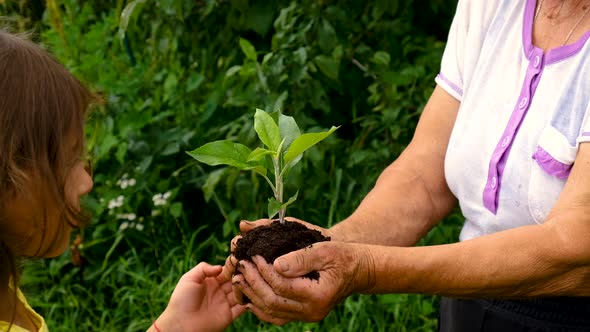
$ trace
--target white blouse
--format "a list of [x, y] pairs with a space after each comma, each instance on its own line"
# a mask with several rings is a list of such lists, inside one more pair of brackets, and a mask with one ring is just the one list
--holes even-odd
[[436, 83], [461, 102], [458, 116], [451, 135], [445, 162], [445, 174], [449, 187], [459, 201], [462, 212], [466, 220], [460, 236], [461, 241], [516, 227], [544, 222], [565, 184], [581, 143], [590, 141], [590, 47], [586, 41], [590, 36], [590, 30], [574, 43], [545, 52], [531, 43], [536, 0], [459, 0], [457, 12], [452, 24]]

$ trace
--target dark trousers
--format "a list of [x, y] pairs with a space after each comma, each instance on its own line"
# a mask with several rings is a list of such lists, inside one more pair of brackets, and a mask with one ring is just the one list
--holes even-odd
[[559, 298], [548, 300], [523, 300], [519, 301], [485, 300], [475, 300], [455, 299], [443, 297], [441, 301], [439, 320], [439, 332], [518, 332], [522, 331], [531, 332], [565, 332], [590, 331], [590, 298]]

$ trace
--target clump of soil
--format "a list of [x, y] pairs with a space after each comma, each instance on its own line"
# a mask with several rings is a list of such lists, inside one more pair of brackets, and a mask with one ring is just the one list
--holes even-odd
[[[245, 260], [252, 261], [251, 257], [259, 255], [265, 258], [266, 262], [272, 264], [275, 259], [287, 253], [308, 247], [317, 242], [330, 241], [330, 237], [323, 236], [319, 231], [310, 229], [300, 223], [287, 221], [282, 225], [278, 219], [272, 223], [264, 226], [258, 227], [246, 233], [243, 233], [241, 238], [237, 241], [235, 249], [232, 253], [238, 260]], [[319, 280], [319, 271], [313, 271], [304, 276], [310, 279]]]

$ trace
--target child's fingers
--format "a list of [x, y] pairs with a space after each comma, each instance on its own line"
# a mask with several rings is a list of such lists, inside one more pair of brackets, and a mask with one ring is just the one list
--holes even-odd
[[234, 320], [238, 318], [240, 316], [246, 311], [246, 307], [242, 305], [236, 304], [231, 306], [232, 318], [232, 320]]
[[245, 282], [243, 275], [237, 275], [232, 278], [232, 289], [234, 297], [237, 303], [242, 304], [244, 303], [244, 295], [242, 291], [239, 286], [241, 282]]
[[238, 305], [239, 304], [237, 300], [235, 294], [234, 296], [233, 290], [229, 290], [231, 291], [229, 293], [225, 293], [226, 298], [230, 306]]
[[222, 267], [218, 265], [213, 266], [205, 262], [201, 262], [198, 264], [183, 276], [183, 278], [187, 279], [193, 282], [201, 283], [208, 277], [217, 277], [222, 271]]
[[220, 288], [223, 293], [227, 295], [233, 293], [233, 286], [231, 282], [229, 281], [227, 281], [223, 283], [220, 283]]

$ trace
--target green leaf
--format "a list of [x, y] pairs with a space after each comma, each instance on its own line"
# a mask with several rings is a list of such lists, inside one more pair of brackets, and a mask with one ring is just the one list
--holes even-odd
[[115, 154], [117, 160], [122, 164], [124, 164], [125, 158], [125, 157], [127, 154], [128, 148], [128, 144], [125, 142], [124, 142], [120, 144], [119, 145]]
[[162, 156], [167, 156], [175, 154], [179, 152], [180, 150], [180, 145], [178, 142], [174, 142], [174, 143], [167, 145], [161, 153]]
[[284, 203], [281, 207], [281, 209], [285, 208], [290, 205], [294, 203], [296, 200], [298, 196], [298, 190], [293, 196], [289, 198], [287, 202]]
[[269, 219], [272, 219], [280, 210], [285, 208], [295, 202], [298, 196], [298, 192], [297, 192], [291, 197], [290, 197], [288, 201], [282, 204], [279, 202], [274, 198], [270, 198], [269, 200], [268, 207], [268, 211]]
[[201, 73], [195, 72], [190, 75], [187, 82], [186, 88], [186, 92], [190, 93], [198, 89], [205, 80], [205, 78]]
[[271, 151], [276, 152], [281, 142], [281, 139], [279, 127], [269, 114], [263, 110], [257, 109], [254, 118], [254, 126], [259, 138]]
[[339, 72], [339, 67], [340, 63], [334, 59], [325, 55], [319, 55], [314, 58], [314, 62], [319, 68], [321, 72], [329, 78], [334, 80], [338, 80]]
[[146, 0], [133, 0], [127, 4], [121, 13], [119, 24], [119, 36], [122, 40], [125, 34], [132, 19], [138, 15], [137, 13], [141, 11], [141, 7], [145, 4]]
[[116, 248], [123, 239], [123, 237], [124, 237], [122, 232], [118, 232], [116, 236], [115, 240], [107, 252], [104, 258], [101, 270], [104, 271], [106, 268], [110, 257], [114, 252]]
[[246, 57], [251, 60], [255, 61], [257, 60], [257, 56], [256, 51], [254, 47], [248, 40], [241, 38], [240, 37], [239, 43], [242, 50]]
[[268, 218], [271, 219], [275, 216], [276, 216], [280, 209], [281, 205], [280, 201], [279, 203], [275, 198], [269, 198], [268, 207]]
[[305, 47], [301, 47], [294, 51], [293, 54], [293, 58], [296, 63], [300, 65], [306, 64], [308, 55], [307, 53], [307, 49]]
[[323, 52], [327, 53], [331, 51], [336, 46], [337, 40], [336, 32], [330, 22], [325, 19], [321, 19], [321, 23], [319, 27], [318, 39], [319, 45]]
[[[258, 166], [254, 167], [253, 170], [262, 176], [266, 176], [267, 172], [267, 168], [263, 167], [265, 166]], [[274, 188], [275, 187], [271, 186], [272, 187]]]
[[243, 170], [252, 169], [258, 166], [258, 164], [248, 162], [248, 157], [252, 151], [244, 145], [228, 140], [223, 140], [221, 141], [215, 141], [204, 145], [192, 151], [186, 153], [190, 155], [190, 156], [199, 161], [212, 166], [221, 165], [229, 165]]
[[385, 66], [389, 66], [391, 58], [389, 54], [390, 53], [388, 53], [384, 51], [377, 51], [373, 56], [371, 60], [374, 63], [378, 65]]
[[282, 113], [279, 113], [279, 119], [278, 119], [281, 138], [285, 141], [283, 146], [283, 150], [288, 150], [294, 140], [298, 138], [301, 134], [300, 130], [294, 118], [290, 116], [283, 115]]
[[275, 153], [274, 152], [263, 148], [258, 147], [253, 151], [251, 152], [247, 159], [248, 162], [253, 161], [257, 161], [261, 160], [264, 156], [271, 154]]
[[310, 148], [314, 145], [321, 141], [334, 132], [334, 131], [340, 127], [332, 127], [329, 131], [325, 132], [317, 133], [310, 133], [304, 134], [297, 138], [291, 145], [284, 157], [285, 164], [289, 162], [297, 157]]
[[[283, 91], [279, 96], [278, 95], [272, 104], [271, 109], [279, 110], [283, 108], [283, 105], [285, 101], [288, 97], [289, 95], [287, 91]], [[279, 126], [280, 128], [280, 123]]]
[[182, 203], [178, 202], [174, 202], [176, 203], [171, 204], [170, 209], [170, 213], [173, 217], [178, 218], [181, 216], [182, 212]]
[[209, 174], [205, 182], [202, 187], [202, 188], [206, 202], [209, 202], [214, 193], [215, 188], [221, 179], [227, 168], [221, 168], [223, 169], [219, 169], [215, 170]]
[[234, 75], [240, 71], [242, 67], [242, 66], [237, 65], [229, 68], [226, 72], [225, 77], [230, 77]]

